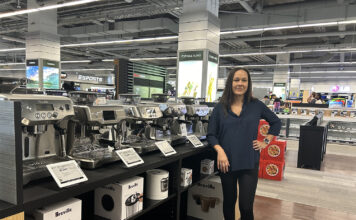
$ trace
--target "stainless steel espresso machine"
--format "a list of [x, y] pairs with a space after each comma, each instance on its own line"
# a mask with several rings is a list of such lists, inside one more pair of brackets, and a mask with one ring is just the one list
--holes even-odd
[[141, 154], [159, 149], [155, 146], [156, 136], [156, 131], [155, 120], [162, 117], [163, 115], [160, 109], [157, 105], [149, 104], [140, 104], [140, 96], [133, 94], [119, 94], [119, 100], [122, 105], [125, 109], [127, 118], [126, 129], [122, 142], [122, 147], [131, 147]]
[[156, 131], [156, 140], [167, 140], [173, 146], [185, 143], [186, 141], [186, 137], [184, 133], [183, 126], [186, 132], [186, 126], [185, 115], [187, 112], [186, 106], [182, 103], [171, 102], [167, 102], [169, 97], [167, 94], [152, 94], [153, 103], [146, 103], [152, 105], [157, 105], [163, 113], [163, 117], [157, 119], [154, 122], [157, 128]]
[[21, 103], [22, 147], [23, 169], [23, 183], [24, 185], [33, 180], [39, 179], [50, 176], [50, 174], [47, 169], [46, 165], [66, 160], [65, 141], [66, 125], [65, 120], [74, 115], [73, 105], [71, 100], [69, 98], [56, 96], [35, 95], [23, 94], [0, 94], [0, 99], [13, 101]]
[[81, 167], [89, 169], [93, 169], [101, 166], [105, 164], [121, 160], [115, 152], [115, 150], [120, 150], [123, 135], [126, 129], [126, 115], [124, 107], [122, 106], [107, 104], [95, 104], [96, 98], [96, 94], [92, 92], [70, 92], [69, 94], [75, 104], [74, 106], [75, 116], [69, 121], [68, 126], [67, 152], [70, 158], [80, 161]]
[[183, 97], [181, 98], [184, 104], [186, 104], [187, 109], [186, 120], [191, 122], [187, 124], [187, 130], [188, 134], [195, 135], [200, 139], [206, 139], [208, 118], [210, 110], [208, 106], [207, 105], [195, 104], [195, 99], [191, 97]]

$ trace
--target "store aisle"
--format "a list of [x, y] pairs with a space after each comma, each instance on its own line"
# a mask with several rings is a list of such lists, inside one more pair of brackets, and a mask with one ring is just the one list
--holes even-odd
[[352, 146], [332, 144], [328, 144], [325, 159], [321, 171], [317, 171], [313, 170], [296, 168], [297, 160], [298, 141], [288, 141], [286, 159], [286, 165], [284, 178], [281, 182], [262, 179], [259, 180], [257, 195], [297, 203], [313, 206], [314, 208], [318, 207], [351, 214], [356, 216], [356, 146]]

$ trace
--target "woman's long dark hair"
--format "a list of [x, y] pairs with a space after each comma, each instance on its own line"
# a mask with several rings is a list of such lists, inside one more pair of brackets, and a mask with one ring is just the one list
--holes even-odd
[[247, 69], [243, 68], [235, 68], [230, 71], [228, 76], [223, 94], [220, 100], [220, 103], [224, 106], [225, 114], [229, 110], [231, 106], [234, 101], [235, 96], [233, 92], [232, 85], [233, 79], [236, 71], [242, 70], [246, 72], [248, 77], [248, 87], [246, 92], [244, 95], [244, 102], [247, 103], [251, 102], [254, 99], [252, 95], [252, 83], [250, 73]]

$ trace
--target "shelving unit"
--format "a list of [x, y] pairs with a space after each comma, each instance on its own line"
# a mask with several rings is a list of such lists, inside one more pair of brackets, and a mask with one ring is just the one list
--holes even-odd
[[[8, 216], [23, 211], [28, 212], [35, 209], [74, 197], [82, 199], [83, 203], [82, 213], [83, 219], [104, 219], [94, 215], [94, 190], [99, 187], [125, 179], [134, 176], [145, 176], [145, 172], [150, 169], [158, 168], [170, 171], [169, 186], [169, 195], [167, 199], [159, 201], [144, 199], [144, 209], [129, 219], [147, 219], [148, 216], [157, 216], [155, 209], [159, 208], [159, 215], [164, 214], [164, 219], [180, 219], [180, 209], [181, 203], [186, 203], [186, 201], [181, 201], [181, 194], [187, 191], [189, 187], [184, 188], [180, 186], [180, 171], [182, 167], [187, 167], [193, 169], [193, 186], [203, 179], [209, 177], [206, 175], [200, 175], [200, 160], [207, 158], [214, 159], [215, 155], [213, 149], [206, 146], [198, 148], [193, 148], [191, 144], [186, 144], [181, 146], [176, 147], [177, 154], [166, 158], [158, 152], [151, 153], [142, 157], [145, 163], [136, 167], [126, 168], [121, 162], [108, 165], [104, 167], [93, 170], [84, 170], [89, 181], [66, 188], [60, 189], [53, 180], [49, 178], [33, 182], [23, 188], [23, 205], [15, 206], [6, 203], [0, 202], [0, 218]], [[164, 206], [164, 210], [160, 208]]]

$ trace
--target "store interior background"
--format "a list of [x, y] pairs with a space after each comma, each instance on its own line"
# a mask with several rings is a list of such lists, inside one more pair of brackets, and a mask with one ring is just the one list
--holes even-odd
[[[242, 66], [250, 69], [254, 88], [268, 88], [272, 93], [274, 83], [278, 81], [274, 73], [282, 71], [286, 78], [286, 90], [291, 79], [300, 79], [299, 90], [319, 92], [328, 96], [334, 95], [350, 98], [356, 91], [356, 0], [219, 0], [220, 38], [219, 50], [218, 95], [223, 91], [227, 74], [232, 67]], [[179, 37], [179, 20], [182, 15], [184, 2], [180, 0], [103, 0], [82, 5], [57, 9], [58, 36], [60, 47], [60, 62], [63, 81], [74, 81], [80, 89], [104, 92], [115, 90], [114, 79], [114, 59], [121, 59], [136, 63], [143, 63], [165, 68], [167, 74], [166, 83], [175, 88], [177, 75], [177, 56]], [[262, 196], [278, 200], [265, 200], [272, 205], [284, 206], [278, 202], [283, 199], [288, 218], [311, 207], [317, 207], [307, 219], [321, 219], [321, 215], [337, 216], [341, 219], [356, 219], [356, 171], [354, 167], [356, 159], [356, 148], [352, 145], [329, 144], [326, 157], [330, 161], [321, 172], [295, 169], [295, 160], [298, 147], [298, 141], [289, 141], [288, 148], [287, 163], [285, 180], [278, 184], [261, 180], [257, 193], [257, 205], [264, 211]], [[0, 19], [0, 77], [3, 82], [14, 82], [26, 76], [26, 36], [28, 36], [28, 15], [24, 14]], [[0, 14], [20, 9], [26, 9], [29, 1], [33, 1], [41, 6], [69, 2], [69, 0], [60, 1], [52, 0], [0, 0]], [[290, 58], [282, 65], [277, 62], [277, 57], [286, 55]], [[305, 204], [309, 207], [292, 205], [291, 203]], [[311, 187], [299, 188], [307, 182]], [[78, 79], [78, 75], [87, 76], [84, 80]], [[334, 92], [335, 85], [342, 89]], [[284, 214], [277, 213], [274, 219]], [[102, 82], [96, 77], [103, 77]], [[123, 42], [108, 42], [119, 40]]]

